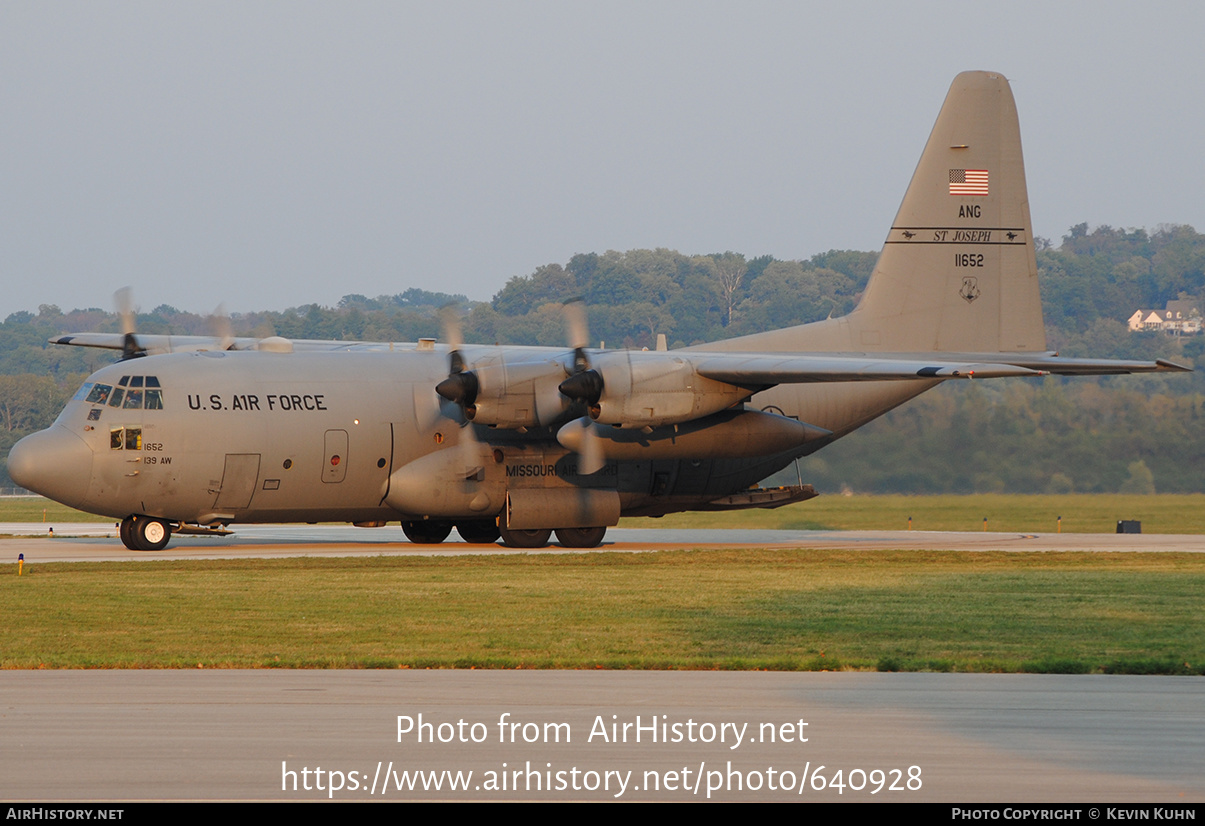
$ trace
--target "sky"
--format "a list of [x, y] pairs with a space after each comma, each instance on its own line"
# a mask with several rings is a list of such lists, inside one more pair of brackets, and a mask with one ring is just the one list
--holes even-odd
[[392, 295], [413, 287], [487, 300], [511, 278], [584, 252], [665, 247], [690, 255], [727, 251], [799, 260], [830, 249], [879, 249], [954, 75], [975, 68], [1009, 77], [1020, 114], [1034, 232], [1056, 242], [1075, 224], [1154, 228], [1171, 222], [1205, 230], [1205, 48], [1205, 4], [1096, 2], [607, 2], [248, 2], [35, 2], [0, 0], [0, 316], [45, 305], [112, 308], [114, 291], [129, 284], [143, 310], [166, 304], [193, 312], [274, 310], [314, 303], [333, 307], [344, 294]]

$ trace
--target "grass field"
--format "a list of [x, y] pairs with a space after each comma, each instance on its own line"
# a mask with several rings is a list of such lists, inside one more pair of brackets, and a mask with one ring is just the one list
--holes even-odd
[[981, 531], [986, 517], [988, 530], [1028, 533], [1056, 532], [1062, 516], [1061, 531], [1071, 533], [1113, 533], [1119, 519], [1137, 519], [1146, 533], [1205, 534], [1205, 495], [1132, 495], [1110, 494], [1030, 495], [980, 494], [928, 496], [825, 496], [779, 509], [675, 514], [657, 519], [624, 519], [622, 527], [656, 527], [808, 529], [847, 530], [906, 530], [911, 517], [913, 530]]
[[1205, 674], [1205, 617], [1200, 609], [1205, 585], [1205, 554], [1040, 554], [748, 550], [620, 554], [199, 561], [44, 564], [0, 576], [6, 630], [0, 668], [210, 667], [397, 667], [939, 670], [943, 671]]
[[[1112, 494], [1028, 495], [987, 494], [958, 496], [826, 496], [774, 510], [674, 514], [660, 519], [623, 519], [620, 527], [870, 530], [905, 530], [911, 517], [913, 530], [980, 531], [986, 516], [988, 530], [1030, 533], [1056, 532], [1059, 516], [1064, 533], [1112, 533], [1119, 519], [1140, 519], [1145, 533], [1205, 534], [1205, 494], [1129, 495]], [[113, 522], [109, 518], [86, 514], [39, 497], [0, 498], [0, 522]]]

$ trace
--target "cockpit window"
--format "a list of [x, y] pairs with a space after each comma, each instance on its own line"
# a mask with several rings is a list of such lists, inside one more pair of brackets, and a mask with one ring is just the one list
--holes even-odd
[[163, 398], [158, 378], [154, 376], [123, 376], [119, 382], [119, 386], [89, 382], [84, 384], [73, 397], [73, 401], [82, 400], [92, 404], [109, 406], [113, 408], [163, 410]]
[[112, 386], [104, 384], [95, 384], [92, 388], [87, 397], [87, 402], [95, 404], [106, 404], [112, 391]]

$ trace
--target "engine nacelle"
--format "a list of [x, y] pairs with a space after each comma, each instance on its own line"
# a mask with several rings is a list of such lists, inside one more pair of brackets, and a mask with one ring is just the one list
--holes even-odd
[[687, 422], [721, 411], [741, 402], [751, 395], [750, 390], [700, 376], [689, 361], [679, 358], [666, 358], [666, 353], [631, 351], [598, 354], [593, 360], [593, 367], [602, 377], [604, 386], [597, 404], [590, 409], [590, 416], [601, 423], [626, 427], [650, 427]]
[[459, 444], [427, 455], [409, 463], [395, 471], [390, 478], [384, 502], [395, 510], [412, 517], [463, 517], [470, 514], [489, 517], [499, 512], [504, 503], [506, 487], [504, 476], [493, 472], [493, 463], [482, 460], [480, 465], [471, 465], [475, 457], [469, 457]]
[[568, 375], [565, 369], [557, 360], [529, 361], [508, 363], [500, 359], [489, 363], [475, 365], [472, 373], [476, 376], [477, 387], [474, 401], [465, 407], [466, 416], [476, 423], [511, 429], [551, 424], [566, 413], [571, 402], [558, 391], [558, 385]]

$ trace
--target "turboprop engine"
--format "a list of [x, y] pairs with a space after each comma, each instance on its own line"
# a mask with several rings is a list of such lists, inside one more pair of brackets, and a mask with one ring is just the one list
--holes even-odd
[[690, 422], [736, 405], [751, 395], [752, 390], [700, 376], [690, 362], [681, 358], [666, 358], [664, 353], [633, 351], [612, 351], [594, 354], [591, 369], [573, 375], [559, 385], [560, 392], [586, 405], [590, 418], [607, 425], [641, 428]]
[[551, 424], [565, 415], [571, 401], [560, 393], [558, 386], [569, 373], [557, 359], [510, 362], [499, 356], [476, 363], [471, 370], [452, 373], [435, 388], [440, 396], [461, 405], [466, 419], [479, 424], [514, 429]]

